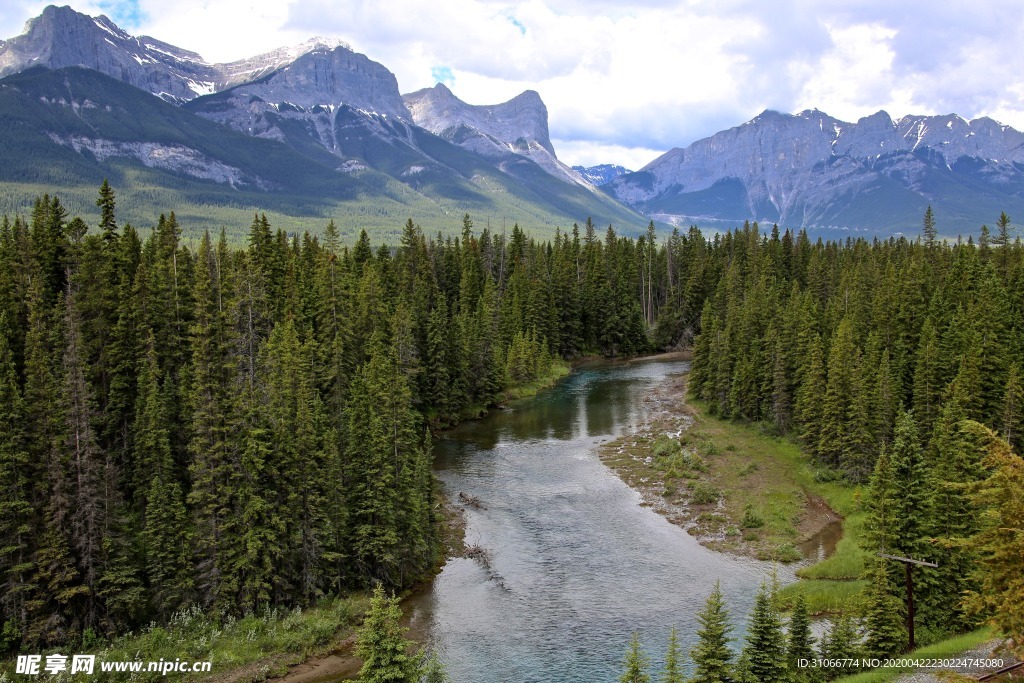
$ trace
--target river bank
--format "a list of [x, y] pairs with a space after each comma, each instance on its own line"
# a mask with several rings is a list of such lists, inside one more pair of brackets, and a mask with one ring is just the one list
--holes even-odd
[[823, 614], [840, 610], [861, 590], [862, 556], [858, 543], [862, 519], [859, 489], [824, 477], [791, 440], [766, 434], [756, 426], [738, 424], [709, 416], [701, 404], [687, 400], [687, 373], [670, 377], [645, 398], [646, 415], [623, 436], [601, 445], [601, 460], [642, 496], [642, 502], [698, 539], [705, 546], [728, 554], [789, 563], [804, 561], [807, 565], [796, 571], [801, 580], [782, 589], [783, 603], [791, 603], [798, 593], [804, 593], [813, 613]]

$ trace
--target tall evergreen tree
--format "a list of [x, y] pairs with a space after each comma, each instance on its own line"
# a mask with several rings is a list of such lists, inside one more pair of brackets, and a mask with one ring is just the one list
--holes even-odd
[[732, 629], [719, 585], [717, 581], [715, 586], [708, 598], [703, 609], [698, 613], [698, 620], [702, 627], [698, 631], [698, 642], [690, 652], [691, 657], [695, 665], [695, 670], [691, 679], [691, 683], [730, 683], [734, 681], [731, 662], [733, 654], [729, 646], [731, 639], [729, 635]]
[[682, 672], [682, 655], [678, 640], [678, 631], [673, 627], [670, 632], [666, 649], [665, 662], [659, 679], [660, 683], [684, 683], [685, 679]]
[[810, 622], [806, 599], [803, 593], [799, 593], [795, 602], [788, 628], [787, 657], [790, 674], [790, 680], [796, 683], [809, 683], [817, 679], [817, 669], [808, 663], [814, 656], [814, 641], [810, 631]]
[[406, 629], [400, 626], [401, 609], [397, 598], [387, 596], [382, 585], [377, 584], [370, 605], [362, 626], [357, 633], [355, 652], [363, 661], [358, 678], [359, 683], [419, 683], [421, 672], [420, 658], [410, 651], [413, 644], [405, 636]]
[[765, 683], [772, 683], [786, 681], [788, 674], [785, 639], [773, 592], [767, 583], [763, 582], [758, 592], [750, 620], [743, 653], [747, 660], [746, 673], [755, 680]]
[[620, 683], [650, 683], [650, 676], [648, 672], [649, 666], [649, 659], [643, 651], [641, 645], [638, 632], [633, 632], [628, 648], [627, 653], [623, 661], [623, 672], [619, 678]]
[[964, 428], [975, 444], [986, 452], [984, 465], [992, 474], [974, 489], [974, 501], [982, 511], [982, 531], [975, 539], [980, 556], [975, 576], [981, 588], [968, 596], [968, 607], [973, 613], [983, 615], [1009, 637], [1017, 652], [1024, 650], [1024, 586], [1021, 580], [1020, 559], [1024, 551], [1024, 503], [1019, 492], [1024, 489], [1024, 460], [1012, 451], [1008, 444], [981, 424], [968, 422]]

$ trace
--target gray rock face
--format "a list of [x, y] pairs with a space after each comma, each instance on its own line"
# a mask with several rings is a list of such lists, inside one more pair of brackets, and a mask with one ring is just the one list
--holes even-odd
[[[850, 124], [815, 110], [789, 115], [767, 110], [747, 123], [663, 154], [638, 172], [617, 178], [609, 186], [612, 194], [633, 207], [669, 220], [676, 218], [752, 219], [792, 225], [851, 228], [898, 227], [910, 218], [891, 219], [893, 212], [912, 216], [916, 226], [926, 205], [948, 203], [952, 220], [970, 223], [978, 218], [963, 206], [974, 203], [979, 213], [1021, 205], [1024, 182], [1024, 134], [986, 118], [969, 122], [957, 116], [906, 116], [894, 122], [884, 110]], [[964, 198], [969, 196], [979, 197], [979, 203]]]
[[590, 186], [589, 182], [578, 173], [558, 160], [549, 137], [547, 109], [537, 92], [529, 90], [504, 103], [493, 105], [470, 105], [457, 98], [445, 85], [440, 83], [435, 86], [405, 95], [404, 99], [413, 120], [417, 125], [445, 139], [495, 162], [501, 167], [510, 160], [510, 155], [522, 156], [533, 161], [551, 175], [573, 183]]
[[618, 178], [632, 172], [621, 165], [603, 164], [599, 165], [587, 167], [578, 165], [571, 168], [574, 170], [594, 185], [599, 186], [604, 185]]
[[247, 59], [225, 64], [209, 64], [199, 55], [147, 36], [133, 37], [104, 16], [93, 18], [66, 7], [47, 6], [41, 15], [28, 21], [22, 35], [0, 42], [0, 77], [35, 66], [43, 66], [53, 69], [74, 66], [90, 68], [173, 102], [179, 103], [262, 77], [294, 61], [304, 53], [338, 45], [322, 39], [313, 39], [295, 47], [281, 49]]
[[337, 111], [343, 107], [362, 115], [366, 125], [378, 130], [380, 135], [386, 136], [387, 121], [409, 121], [411, 117], [402, 99], [394, 75], [383, 66], [345, 47], [319, 46], [264, 77], [197, 100], [187, 105], [198, 115], [255, 136], [288, 141], [289, 132], [297, 129], [331, 152], [345, 157], [339, 138]]
[[79, 13], [67, 7], [48, 6], [40, 16], [27, 22], [24, 33], [0, 44], [0, 76], [18, 72], [30, 67], [40, 65], [53, 69], [71, 66], [81, 66], [93, 69], [152, 93], [169, 99], [186, 100], [204, 92], [212, 92], [215, 73], [212, 66], [204, 62], [200, 56], [150, 39], [133, 37], [119, 28], [105, 16], [94, 18]]

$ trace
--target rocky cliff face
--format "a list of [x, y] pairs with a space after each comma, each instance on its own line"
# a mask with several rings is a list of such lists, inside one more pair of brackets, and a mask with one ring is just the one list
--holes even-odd
[[434, 87], [406, 94], [404, 99], [413, 120], [416, 124], [445, 139], [493, 161], [506, 171], [512, 172], [519, 156], [531, 160], [550, 174], [561, 179], [586, 186], [591, 185], [580, 174], [558, 160], [549, 137], [547, 109], [537, 92], [529, 90], [504, 103], [493, 105], [470, 105], [457, 98], [445, 85], [439, 83]]
[[206, 92], [212, 92], [216, 78], [214, 68], [204, 62], [200, 56], [145, 37], [136, 38], [126, 33], [104, 16], [93, 18], [77, 12], [68, 7], [49, 6], [37, 17], [27, 22], [24, 33], [0, 44], [0, 76], [18, 72], [30, 67], [39, 65], [54, 69], [70, 66], [84, 66], [168, 99], [186, 100]]
[[607, 188], [614, 196], [638, 209], [676, 222], [704, 218], [739, 221], [749, 219], [792, 225], [847, 228], [908, 228], [918, 225], [925, 207], [932, 203], [949, 228], [962, 229], [1024, 205], [1024, 134], [983, 117], [969, 122], [957, 116], [907, 116], [895, 121], [882, 111], [850, 124], [813, 109], [791, 116], [768, 110], [742, 125], [666, 153], [637, 172], [614, 180]]
[[265, 76], [309, 52], [337, 46], [339, 42], [316, 38], [300, 45], [225, 64], [209, 64], [199, 55], [147, 36], [133, 37], [104, 16], [94, 18], [65, 7], [47, 6], [40, 15], [28, 22], [22, 35], [0, 42], [0, 77], [35, 66], [43, 66], [53, 69], [74, 66], [90, 68], [175, 103], [179, 103]]
[[[201, 116], [255, 136], [280, 140], [300, 146], [309, 139], [341, 157], [349, 157], [342, 122], [358, 122], [364, 130], [359, 135], [374, 135], [387, 138], [396, 135], [393, 123], [410, 121], [411, 117], [402, 99], [395, 76], [383, 66], [345, 47], [319, 46], [288, 64], [256, 80], [189, 103], [187, 108]], [[345, 116], [338, 117], [341, 110], [345, 110]]]
[[572, 166], [573, 169], [590, 182], [596, 186], [604, 185], [618, 178], [632, 172], [623, 166], [610, 164], [602, 164], [588, 167], [582, 166]]

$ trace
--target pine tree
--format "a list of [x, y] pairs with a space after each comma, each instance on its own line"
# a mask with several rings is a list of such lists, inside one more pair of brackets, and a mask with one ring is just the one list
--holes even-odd
[[804, 593], [799, 593], [793, 608], [788, 630], [787, 656], [791, 679], [795, 683], [807, 683], [816, 680], [817, 669], [806, 664], [800, 665], [801, 660], [811, 660], [814, 656], [814, 640], [810, 632], [810, 622], [806, 600]]
[[923, 222], [923, 234], [925, 246], [931, 248], [935, 246], [937, 239], [937, 232], [934, 215], [930, 204], [925, 211]]
[[620, 683], [650, 683], [650, 677], [648, 672], [649, 664], [649, 660], [642, 649], [638, 632], [633, 632], [628, 648], [627, 653], [623, 661], [623, 672], [619, 678]]
[[[900, 587], [894, 577], [892, 562], [883, 558], [876, 558], [868, 572], [864, 615], [866, 632], [865, 651], [868, 656], [882, 658], [889, 657], [904, 651], [907, 645], [906, 612], [904, 603], [897, 595]], [[901, 564], [897, 569], [902, 570]]]
[[698, 617], [701, 627], [698, 631], [698, 642], [690, 652], [696, 668], [690, 683], [731, 683], [733, 679], [731, 662], [733, 654], [729, 647], [731, 627], [719, 584], [717, 581]]
[[1022, 381], [1019, 365], [1014, 362], [1009, 369], [1002, 405], [1001, 424], [1001, 433], [1004, 440], [1011, 444], [1016, 452], [1024, 452], [1024, 381]]
[[659, 679], [661, 683], [684, 683], [684, 677], [682, 671], [682, 654], [679, 646], [677, 629], [673, 627], [670, 631], [668, 642], [666, 650], [665, 662]]
[[186, 510], [171, 451], [167, 412], [152, 335], [150, 335], [147, 356], [140, 371], [139, 390], [139, 414], [136, 419], [136, 445], [139, 470], [136, 474], [136, 489], [144, 491], [145, 523], [142, 535], [145, 546], [146, 571], [153, 594], [153, 603], [158, 613], [164, 619], [190, 597], [191, 583], [191, 562]]
[[[0, 605], [3, 624], [13, 623], [19, 635], [25, 632], [27, 625], [26, 601], [31, 587], [30, 581], [33, 565], [31, 557], [33, 528], [37, 522], [33, 508], [33, 483], [31, 478], [34, 470], [30, 459], [25, 436], [25, 409], [18, 383], [12, 356], [5, 336], [0, 335], [0, 589]], [[6, 317], [0, 313], [0, 327], [5, 326]]]
[[103, 240], [108, 243], [117, 241], [117, 231], [118, 227], [116, 223], [115, 210], [116, 203], [114, 191], [110, 186], [107, 179], [104, 180], [99, 190], [99, 195], [95, 205], [101, 209], [101, 216], [99, 225], [102, 235]]
[[821, 436], [823, 398], [826, 388], [825, 369], [821, 339], [815, 331], [811, 340], [802, 376], [802, 381], [798, 389], [795, 410], [796, 421], [799, 426], [801, 439], [811, 453], [817, 454]]
[[1020, 559], [1024, 554], [1024, 501], [1020, 494], [1024, 487], [1024, 459], [1014, 453], [1007, 443], [983, 425], [973, 422], [966, 422], [963, 429], [977, 447], [986, 452], [983, 464], [992, 474], [973, 489], [973, 500], [982, 513], [982, 531], [973, 539], [980, 556], [975, 577], [980, 589], [967, 595], [967, 607], [973, 614], [983, 616], [1007, 636], [1020, 655], [1024, 649], [1024, 585], [1021, 580]]
[[348, 421], [347, 455], [351, 464], [348, 491], [351, 550], [357, 571], [363, 579], [384, 582], [394, 586], [402, 586], [426, 570], [433, 558], [426, 515], [430, 506], [421, 483], [426, 465], [418, 434], [417, 419], [411, 408], [411, 396], [407, 381], [398, 366], [394, 347], [386, 344], [382, 334], [377, 333], [371, 341], [370, 359], [358, 371], [351, 385], [351, 398], [347, 407]]
[[370, 607], [356, 636], [356, 653], [363, 661], [357, 680], [361, 683], [419, 683], [421, 672], [420, 657], [410, 652], [413, 643], [405, 637], [406, 629], [400, 626], [401, 609], [397, 598], [387, 596], [382, 585], [378, 584], [371, 599]]
[[938, 567], [926, 571], [934, 577], [934, 589], [926, 595], [928, 602], [922, 605], [922, 611], [929, 615], [929, 627], [938, 632], [956, 633], [969, 629], [972, 624], [962, 607], [962, 597], [967, 591], [978, 589], [972, 578], [972, 570], [977, 564], [976, 550], [972, 539], [980, 529], [976, 507], [968, 495], [969, 489], [988, 475], [980, 463], [985, 453], [964, 431], [965, 422], [959, 392], [954, 392], [944, 406], [929, 443], [928, 460], [936, 481], [933, 520], [934, 545]]
[[920, 433], [930, 434], [938, 414], [941, 394], [943, 387], [941, 379], [941, 359], [935, 330], [930, 318], [925, 321], [921, 331], [920, 342], [916, 356], [916, 364], [913, 377], [913, 413], [918, 422]]
[[743, 652], [748, 661], [746, 672], [755, 680], [765, 683], [778, 683], [786, 680], [788, 675], [785, 640], [775, 600], [774, 591], [763, 581], [756, 598], [746, 637], [746, 645]]
[[[861, 653], [861, 646], [856, 625], [850, 612], [843, 612], [833, 618], [831, 626], [821, 641], [820, 656], [824, 660], [834, 662], [838, 660], [859, 658]], [[848, 670], [840, 666], [832, 666], [824, 669], [826, 680], [832, 680], [847, 673]]]
[[195, 276], [195, 311], [189, 337], [192, 358], [190, 380], [186, 402], [187, 410], [185, 423], [191, 436], [188, 447], [191, 489], [188, 495], [188, 506], [191, 512], [196, 566], [196, 588], [201, 602], [206, 605], [216, 604], [226, 609], [231, 607], [224, 582], [228, 570], [225, 532], [233, 514], [230, 493], [237, 474], [238, 440], [238, 406], [232, 395], [236, 381], [237, 362], [234, 353], [238, 339], [231, 319], [234, 301], [228, 270], [226, 240], [222, 233], [221, 244], [215, 252], [207, 232], [198, 249]]
[[449, 683], [449, 678], [436, 652], [432, 652], [426, 660], [423, 671], [422, 679], [422, 683]]

